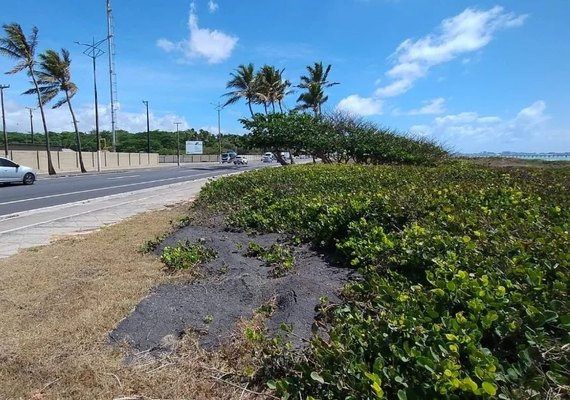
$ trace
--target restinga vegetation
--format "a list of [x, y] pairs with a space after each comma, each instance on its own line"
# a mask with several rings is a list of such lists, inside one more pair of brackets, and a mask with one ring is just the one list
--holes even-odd
[[329, 304], [322, 298], [320, 324], [329, 327], [327, 335], [315, 334], [308, 350], [299, 357], [269, 337], [255, 356], [266, 361], [255, 375], [282, 398], [325, 399], [452, 399], [497, 398], [508, 399], [539, 398], [563, 399], [568, 395], [570, 355], [567, 343], [570, 332], [570, 302], [568, 295], [570, 268], [570, 168], [488, 168], [461, 162], [451, 162], [435, 167], [402, 166], [314, 165], [267, 169], [210, 182], [200, 195], [197, 206], [225, 216], [228, 227], [261, 233], [274, 232], [289, 235], [292, 243], [309, 243], [345, 267], [357, 269], [360, 276], [344, 288], [341, 304]]
[[39, 106], [45, 135], [45, 143], [47, 156], [48, 172], [51, 176], [56, 174], [52, 161], [50, 149], [50, 140], [46, 120], [35, 70], [34, 69], [36, 65], [35, 54], [38, 42], [37, 38], [38, 34], [38, 27], [33, 27], [30, 35], [27, 38], [20, 25], [16, 23], [2, 25], [3, 27], [6, 37], [0, 37], [0, 54], [4, 55], [17, 60], [16, 66], [6, 74], [14, 74], [26, 70], [33, 83]]
[[244, 137], [249, 147], [271, 150], [281, 164], [286, 165], [287, 161], [281, 154], [287, 152], [295, 154], [304, 154], [321, 159], [323, 163], [344, 163], [353, 162], [363, 164], [379, 164], [392, 163], [424, 165], [437, 163], [447, 158], [449, 154], [445, 149], [433, 142], [423, 138], [402, 135], [392, 130], [380, 127], [370, 122], [339, 112], [319, 116], [293, 111], [287, 113], [273, 113], [265, 114], [259, 113], [250, 119], [241, 119], [242, 124], [250, 132]]
[[[67, 104], [71, 115], [76, 137], [76, 149], [78, 152], [81, 172], [87, 172], [84, 166], [82, 154], [81, 141], [76, 118], [71, 103], [71, 99], [77, 92], [77, 86], [71, 80], [70, 66], [71, 62], [69, 51], [63, 48], [60, 54], [53, 50], [47, 50], [39, 56], [40, 61], [38, 65], [39, 69], [34, 72], [38, 78], [38, 82], [41, 105], [45, 105], [55, 98], [61, 91], [65, 95], [55, 103], [52, 108], [58, 108], [64, 104]], [[34, 94], [39, 90], [33, 87], [24, 94]]]

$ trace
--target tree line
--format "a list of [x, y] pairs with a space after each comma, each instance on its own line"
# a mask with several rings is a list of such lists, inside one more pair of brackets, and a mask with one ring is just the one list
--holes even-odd
[[[203, 154], [212, 155], [231, 150], [241, 153], [248, 151], [260, 152], [264, 149], [248, 148], [243, 135], [229, 134], [224, 134], [218, 139], [218, 135], [205, 130], [188, 129], [178, 133], [180, 141], [177, 147], [177, 133], [158, 130], [150, 131], [150, 142], [151, 152], [166, 155], [176, 154], [179, 147], [182, 154], [185, 150], [185, 142], [189, 140], [203, 141]], [[116, 130], [116, 151], [136, 153], [141, 152], [147, 152], [147, 131], [133, 133], [123, 130]], [[50, 132], [50, 142], [51, 146], [71, 149], [78, 152], [76, 132], [63, 132]], [[94, 132], [78, 132], [82, 151], [97, 151], [97, 140]], [[18, 132], [7, 132], [8, 140], [14, 145], [19, 144], [29, 146], [33, 143], [31, 134]], [[100, 134], [101, 141], [100, 148], [108, 151], [112, 142], [112, 132], [103, 130]], [[45, 145], [45, 136], [36, 134], [34, 138], [34, 145]]]

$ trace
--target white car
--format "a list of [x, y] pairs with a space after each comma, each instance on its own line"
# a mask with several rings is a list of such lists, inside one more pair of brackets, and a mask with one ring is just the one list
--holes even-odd
[[0, 157], [0, 183], [22, 183], [26, 185], [32, 185], [36, 179], [36, 173], [32, 168], [20, 165], [4, 157]]
[[246, 165], [248, 164], [248, 160], [246, 156], [238, 155], [233, 159], [233, 163], [236, 165]]
[[273, 153], [269, 152], [266, 152], [262, 157], [262, 162], [269, 162], [269, 163], [274, 161], [274, 157]]

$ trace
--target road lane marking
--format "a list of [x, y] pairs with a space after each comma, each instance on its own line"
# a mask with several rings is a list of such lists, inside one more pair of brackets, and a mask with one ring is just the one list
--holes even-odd
[[[181, 179], [184, 177], [173, 177], [171, 178], [167, 178], [135, 183], [111, 186], [108, 187], [91, 189], [73, 192], [64, 193], [52, 195], [35, 197], [33, 198], [23, 199], [0, 203], [0, 206], [21, 203], [52, 198], [67, 196], [78, 194], [95, 192], [121, 188], [127, 187], [138, 186], [151, 183], [162, 182], [166, 182]], [[199, 174], [193, 175], [197, 177], [206, 175], [210, 175], [215, 171]]]
[[116, 180], [128, 178], [133, 178], [141, 176], [139, 175], [126, 175], [128, 176], [112, 177], [106, 179], [111, 180]]

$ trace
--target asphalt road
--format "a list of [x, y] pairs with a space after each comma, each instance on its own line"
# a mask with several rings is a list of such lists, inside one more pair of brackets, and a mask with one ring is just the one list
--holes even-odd
[[61, 205], [90, 199], [182, 182], [186, 182], [246, 170], [256, 169], [267, 165], [260, 162], [253, 162], [248, 166], [236, 166], [232, 164], [214, 165], [189, 164], [180, 166], [140, 169], [116, 172], [91, 173], [82, 175], [62, 176], [50, 177], [41, 175], [34, 184], [29, 186], [17, 185], [0, 186], [0, 216], [42, 208]]

